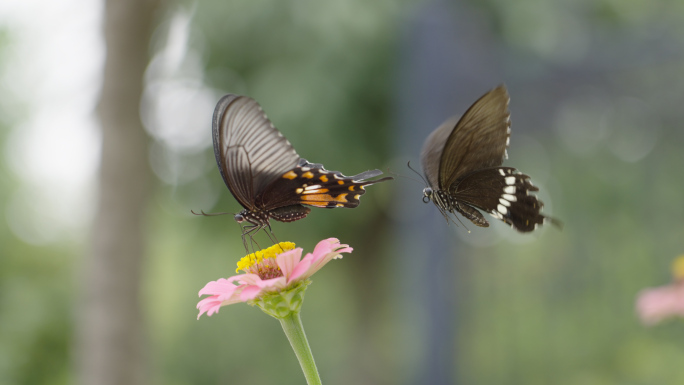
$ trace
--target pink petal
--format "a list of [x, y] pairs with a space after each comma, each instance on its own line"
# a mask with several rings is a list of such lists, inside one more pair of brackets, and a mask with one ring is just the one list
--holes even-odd
[[279, 254], [276, 258], [276, 262], [278, 266], [282, 272], [284, 277], [289, 281], [289, 277], [296, 268], [300, 261], [302, 252], [302, 248], [295, 248], [295, 249]]
[[647, 325], [653, 325], [668, 317], [678, 315], [684, 317], [684, 284], [680, 283], [661, 287], [643, 290], [638, 295], [636, 309], [643, 323]]
[[305, 274], [310, 268], [312, 263], [313, 255], [309, 253], [299, 263], [292, 272], [287, 282], [289, 284], [294, 281], [297, 280]]
[[261, 294], [262, 290], [261, 288], [255, 285], [250, 285], [252, 286], [248, 286], [243, 290], [242, 291], [240, 295], [240, 300], [242, 301], [246, 301], [251, 300], [255, 298]]
[[240, 275], [238, 280], [241, 284], [252, 285], [259, 284], [257, 283], [261, 282], [261, 278], [256, 274], [250, 274], [244, 274]]
[[319, 242], [315, 247], [313, 253], [316, 256], [318, 256], [326, 254], [332, 251], [335, 247], [335, 245], [339, 245], [339, 240], [336, 238], [329, 238]]
[[275, 291], [284, 288], [286, 285], [285, 277], [279, 277], [263, 280], [256, 274], [245, 274], [239, 279], [245, 288], [240, 293], [239, 297], [241, 301], [245, 301], [253, 299], [265, 291]]
[[[329, 238], [318, 243], [313, 252], [306, 255], [299, 264], [303, 265], [301, 270], [299, 269], [295, 272], [293, 272], [293, 280], [296, 273], [298, 279], [305, 279], [311, 276], [331, 260], [334, 259], [341, 258], [340, 252], [351, 252], [353, 249], [345, 245], [340, 244], [336, 238]], [[302, 264], [308, 264], [306, 271], [302, 271], [306, 265]]]
[[206, 295], [214, 295], [221, 294], [233, 291], [237, 286], [233, 282], [237, 276], [226, 279], [222, 278], [216, 281], [212, 281], [206, 284], [205, 287], [200, 290], [198, 294], [199, 296]]
[[282, 277], [278, 277], [266, 280], [263, 280], [256, 284], [264, 291], [274, 291], [282, 289], [287, 286], [287, 282], [284, 276], [280, 276]]
[[285, 277], [278, 277], [266, 280], [262, 280], [258, 277], [254, 284], [246, 285], [239, 295], [240, 301], [246, 301], [251, 300], [261, 295], [265, 292], [276, 291], [282, 289], [286, 287], [286, 282]]
[[200, 312], [197, 317], [198, 320], [201, 315], [207, 312], [207, 315], [210, 316], [218, 312], [221, 307], [238, 301], [229, 302], [231, 301], [222, 301], [216, 296], [212, 296], [203, 299], [197, 304], [197, 308], [198, 308]]

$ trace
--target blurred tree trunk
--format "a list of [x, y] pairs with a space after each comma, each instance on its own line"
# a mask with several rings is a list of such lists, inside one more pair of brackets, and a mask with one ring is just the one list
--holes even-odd
[[82, 384], [116, 385], [133, 385], [149, 383], [146, 337], [140, 303], [140, 280], [145, 252], [145, 222], [152, 178], [148, 164], [148, 138], [142, 126], [139, 109], [143, 85], [143, 75], [149, 59], [149, 41], [153, 28], [154, 12], [157, 8], [158, 0], [106, 0], [104, 26], [106, 53], [103, 85], [98, 107], [102, 130], [102, 146], [99, 185], [99, 201], [91, 235], [88, 253], [84, 262], [82, 282], [82, 300], [79, 311], [76, 352], [78, 379]]

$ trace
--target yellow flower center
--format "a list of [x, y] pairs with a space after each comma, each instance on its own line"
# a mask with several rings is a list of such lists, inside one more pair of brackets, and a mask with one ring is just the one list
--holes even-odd
[[281, 242], [270, 247], [245, 256], [238, 262], [236, 272], [242, 271], [259, 275], [263, 279], [268, 279], [283, 276], [282, 272], [276, 262], [276, 256], [286, 251], [292, 250], [295, 248], [295, 244], [291, 242]]
[[672, 271], [673, 275], [676, 280], [680, 280], [684, 279], [684, 255], [681, 255], [674, 260], [672, 264]]

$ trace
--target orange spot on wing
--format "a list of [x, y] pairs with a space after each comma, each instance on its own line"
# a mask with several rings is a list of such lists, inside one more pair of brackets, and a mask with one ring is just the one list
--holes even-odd
[[[316, 194], [303, 194], [301, 197], [303, 203], [319, 207], [326, 207], [329, 202], [349, 203], [347, 199], [346, 200], [347, 193], [340, 194], [335, 197], [329, 194], [318, 193]], [[327, 188], [325, 191], [328, 192]]]
[[281, 177], [292, 180], [296, 178], [298, 176], [292, 171], [288, 171], [287, 173], [283, 174], [283, 176]]
[[333, 198], [327, 194], [311, 194], [307, 195], [301, 195], [302, 203], [318, 207], [326, 207], [328, 202]]
[[349, 186], [349, 190], [352, 191], [354, 191], [354, 185], [350, 185], [352, 186]]
[[323, 182], [328, 182], [328, 179], [326, 175], [321, 175], [319, 179]]
[[302, 177], [310, 179], [313, 178], [314, 174], [309, 171], [308, 171], [303, 174], [302, 173]]
[[339, 186], [340, 185], [344, 184], [344, 181], [340, 180], [338, 182]]

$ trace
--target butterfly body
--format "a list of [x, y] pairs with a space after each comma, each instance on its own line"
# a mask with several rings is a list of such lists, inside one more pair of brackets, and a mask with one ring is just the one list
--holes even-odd
[[539, 213], [544, 204], [529, 192], [539, 191], [530, 181], [528, 176], [519, 172], [513, 167], [500, 167], [507, 155], [507, 149], [510, 139], [510, 114], [508, 110], [509, 96], [504, 86], [499, 86], [486, 94], [473, 104], [460, 119], [450, 118], [434, 131], [427, 139], [423, 147], [421, 159], [425, 176], [429, 186], [423, 190], [424, 202], [432, 201], [448, 221], [448, 213], [457, 212], [479, 227], [488, 227], [489, 223], [479, 210], [486, 212], [521, 232], [530, 232], [549, 218], [555, 225], [560, 225], [559, 221], [545, 216]]
[[243, 241], [246, 245], [245, 236], [270, 226], [270, 219], [282, 222], [291, 222], [305, 218], [311, 210], [309, 206], [325, 208], [347, 207], [352, 208], [359, 206], [359, 197], [365, 193], [364, 186], [391, 179], [391, 177], [367, 180], [382, 174], [381, 170], [373, 170], [349, 177], [339, 172], [326, 170], [322, 164], [311, 163], [300, 157], [289, 142], [274, 126], [266, 116], [257, 102], [248, 97], [228, 94], [218, 102], [213, 119], [213, 137], [215, 157], [223, 180], [233, 195], [244, 208], [233, 218], [239, 223], [247, 223], [243, 229]]

